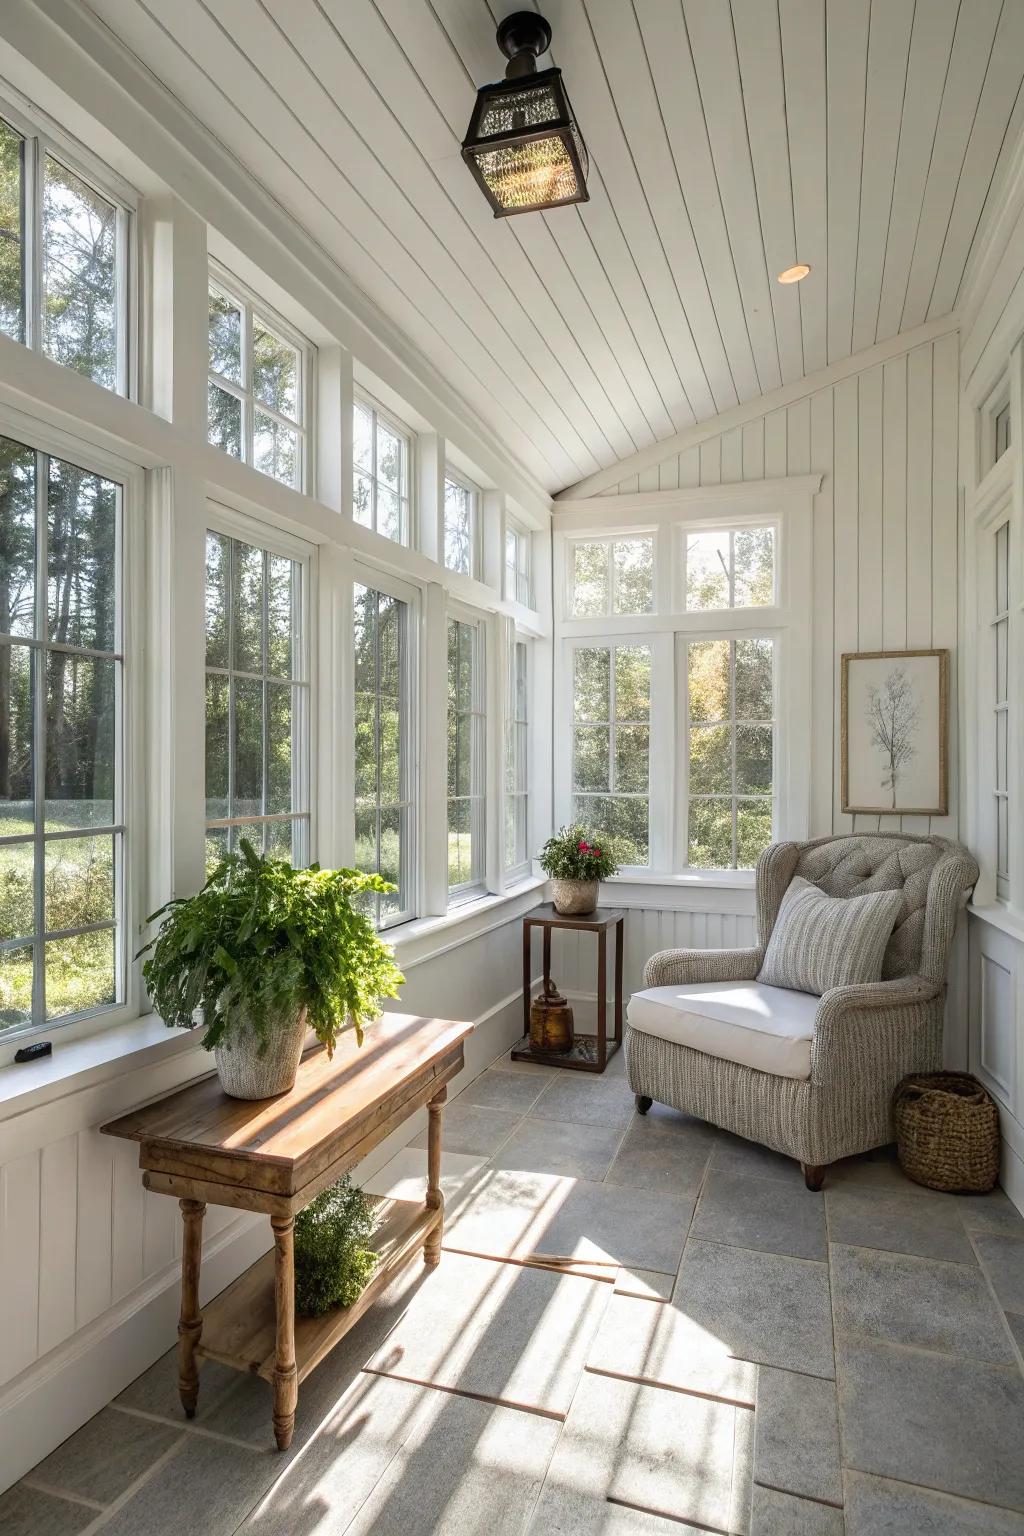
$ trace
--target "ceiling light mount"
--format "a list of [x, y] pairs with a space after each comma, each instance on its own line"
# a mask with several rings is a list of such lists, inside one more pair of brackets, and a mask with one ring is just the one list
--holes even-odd
[[538, 72], [537, 60], [550, 46], [552, 33], [548, 22], [534, 11], [518, 11], [507, 16], [497, 27], [496, 42], [508, 61], [504, 80], [480, 88], [462, 152], [497, 218], [587, 201], [588, 155], [557, 67]]
[[810, 274], [811, 268], [807, 263], [798, 262], [780, 272], [777, 279], [780, 284], [786, 285], [800, 282]]

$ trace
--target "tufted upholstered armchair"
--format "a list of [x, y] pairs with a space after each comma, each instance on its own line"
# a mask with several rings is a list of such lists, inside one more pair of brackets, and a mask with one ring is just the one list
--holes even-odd
[[[653, 955], [646, 965], [643, 990], [630, 998], [626, 1036], [628, 1075], [641, 1114], [656, 1100], [791, 1156], [801, 1163], [808, 1188], [820, 1189], [829, 1162], [893, 1141], [892, 1090], [907, 1072], [940, 1067], [947, 964], [959, 910], [978, 877], [977, 863], [960, 845], [940, 838], [890, 834], [859, 834], [770, 845], [756, 867], [757, 947], [741, 950], [670, 950]], [[886, 949], [880, 982], [832, 989], [820, 998], [757, 983], [757, 978], [783, 895], [796, 874], [836, 897], [901, 888], [905, 902]]]

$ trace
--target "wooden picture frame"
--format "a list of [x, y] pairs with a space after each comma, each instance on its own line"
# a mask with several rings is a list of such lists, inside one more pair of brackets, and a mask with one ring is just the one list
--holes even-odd
[[878, 815], [947, 815], [948, 809], [949, 649], [922, 649], [844, 653], [841, 657], [841, 800], [843, 813]]

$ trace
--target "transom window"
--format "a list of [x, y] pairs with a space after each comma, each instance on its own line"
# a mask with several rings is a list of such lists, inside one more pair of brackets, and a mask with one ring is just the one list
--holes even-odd
[[414, 916], [412, 869], [412, 795], [409, 708], [409, 605], [387, 593], [357, 583], [354, 588], [354, 673], [355, 867], [367, 873], [378, 873], [399, 888], [394, 894], [369, 896], [376, 925], [382, 929]]
[[479, 493], [470, 483], [454, 476], [449, 469], [444, 482], [443, 532], [444, 536], [444, 563], [449, 570], [471, 576], [476, 574], [478, 560], [477, 551], [478, 532], [477, 534]]
[[355, 400], [353, 416], [353, 506], [355, 521], [397, 542], [407, 545], [410, 535], [411, 435], [382, 413], [369, 401]]
[[505, 732], [505, 823], [504, 846], [506, 871], [519, 871], [528, 865], [530, 856], [528, 841], [528, 675], [529, 647], [527, 641], [515, 640], [509, 647]]
[[504, 596], [525, 606], [531, 605], [531, 547], [530, 534], [509, 520], [506, 524], [505, 543], [505, 575]]
[[652, 610], [654, 597], [654, 542], [652, 534], [609, 538], [590, 538], [574, 541], [571, 547], [569, 611], [573, 617], [645, 613]]
[[304, 866], [309, 857], [308, 754], [308, 685], [305, 673], [303, 568], [300, 561], [216, 532], [207, 533], [206, 550], [206, 856], [208, 869], [246, 837], [255, 848]]
[[775, 601], [775, 537], [773, 527], [767, 526], [732, 529], [720, 529], [687, 533], [685, 556], [685, 605], [688, 610], [726, 609], [772, 605]]
[[448, 879], [450, 900], [457, 900], [475, 892], [484, 882], [486, 814], [484, 780], [484, 756], [486, 709], [482, 626], [476, 622], [449, 616], [447, 628], [448, 654], [447, 776], [448, 780]]
[[685, 741], [687, 766], [687, 862], [692, 867], [718, 869], [734, 867], [749, 868], [772, 839], [773, 816], [774, 702], [774, 646], [770, 638], [689, 640], [685, 646]]
[[573, 705], [572, 756], [573, 816], [594, 833], [614, 839], [620, 864], [643, 867], [649, 864], [650, 717], [651, 701], [651, 650], [647, 644], [621, 644], [610, 646], [578, 646], [573, 653], [574, 700]]
[[3, 234], [0, 244], [0, 331], [106, 388], [124, 394], [128, 392], [129, 207], [82, 167], [74, 156], [25, 124], [20, 128], [0, 118], [0, 200]]
[[218, 276], [211, 280], [209, 291], [209, 328], [208, 441], [274, 479], [301, 490], [305, 482], [307, 456], [306, 385], [312, 364], [313, 348], [241, 293]]
[[1009, 626], [1010, 604], [1010, 524], [1005, 520], [994, 532], [994, 570], [995, 578], [991, 621], [994, 681], [992, 749], [994, 753], [994, 792], [996, 816], [996, 857], [997, 895], [1007, 900], [1010, 892], [1009, 817]]
[[0, 1031], [64, 1020], [117, 1004], [124, 999], [123, 846], [125, 832], [122, 793], [121, 487], [113, 481], [5, 438], [0, 439]]

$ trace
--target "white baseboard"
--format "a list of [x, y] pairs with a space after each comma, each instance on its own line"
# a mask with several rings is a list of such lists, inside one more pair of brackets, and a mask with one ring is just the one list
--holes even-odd
[[1024, 1214], [1024, 1161], [1003, 1137], [1001, 1144], [1000, 1184], [1014, 1205]]
[[[175, 1342], [179, 1307], [179, 1266], [175, 1261], [9, 1382], [0, 1393], [0, 1492], [19, 1479], [149, 1367]], [[267, 1220], [242, 1212], [204, 1243], [201, 1277], [201, 1300], [205, 1304], [266, 1252], [272, 1241]], [[522, 998], [517, 991], [484, 1013], [465, 1045], [465, 1068], [449, 1087], [450, 1095], [458, 1092], [508, 1049], [522, 1033]], [[353, 1174], [359, 1180], [370, 1177], [426, 1126], [426, 1111], [421, 1109], [375, 1149]]]

